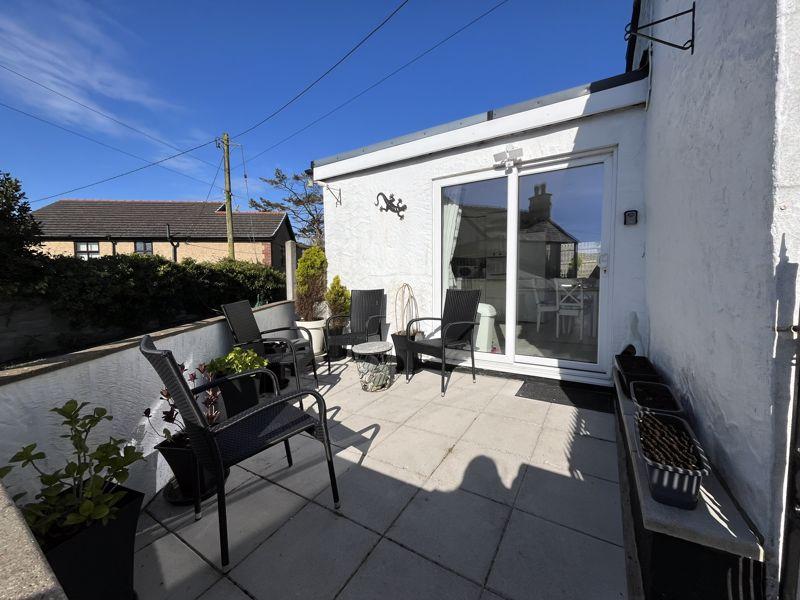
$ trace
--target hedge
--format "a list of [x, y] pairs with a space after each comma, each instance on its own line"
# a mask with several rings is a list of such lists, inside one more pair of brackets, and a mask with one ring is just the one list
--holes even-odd
[[41, 257], [39, 272], [32, 283], [15, 295], [16, 300], [25, 297], [44, 300], [55, 313], [65, 317], [77, 328], [84, 325], [120, 327], [128, 331], [139, 331], [145, 328], [166, 327], [220, 313], [220, 304], [247, 298], [253, 304], [264, 304], [286, 298], [284, 274], [270, 267], [249, 262], [226, 260], [214, 263], [196, 262], [190, 259], [175, 264], [160, 256], [125, 254], [84, 261], [73, 257]]

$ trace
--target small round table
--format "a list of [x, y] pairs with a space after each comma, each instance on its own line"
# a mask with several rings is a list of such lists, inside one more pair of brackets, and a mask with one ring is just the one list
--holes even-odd
[[390, 387], [392, 380], [391, 366], [386, 362], [386, 356], [393, 346], [388, 342], [379, 341], [362, 343], [351, 347], [363, 391], [378, 391]]

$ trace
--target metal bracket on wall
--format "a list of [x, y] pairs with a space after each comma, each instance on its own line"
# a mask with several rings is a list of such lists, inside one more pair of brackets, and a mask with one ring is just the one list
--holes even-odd
[[[624, 40], [628, 41], [631, 36], [636, 36], [669, 46], [681, 50], [690, 50], [693, 55], [695, 42], [695, 3], [693, 2], [691, 8], [634, 28], [633, 23], [626, 24]], [[641, 30], [689, 14], [691, 14], [691, 38], [681, 45], [652, 36], [641, 32]]]

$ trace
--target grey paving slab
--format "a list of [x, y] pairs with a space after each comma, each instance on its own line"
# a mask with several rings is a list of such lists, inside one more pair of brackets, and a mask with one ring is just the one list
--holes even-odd
[[[422, 484], [425, 478], [417, 473], [375, 460], [368, 457], [360, 464], [354, 465], [338, 479], [341, 498], [340, 512], [357, 522], [383, 534]], [[332, 496], [324, 489], [314, 500], [333, 509]]]
[[621, 548], [524, 513], [514, 509], [487, 582], [487, 587], [513, 600], [620, 600], [626, 598], [626, 581], [624, 552]]
[[235, 585], [227, 578], [223, 578], [216, 583], [208, 590], [200, 596], [197, 600], [251, 600], [240, 588]]
[[170, 534], [162, 537], [135, 553], [134, 558], [134, 586], [140, 600], [187, 600], [194, 599], [222, 576], [174, 535]]
[[471, 383], [470, 386], [454, 386], [447, 389], [444, 397], [434, 395], [433, 402], [439, 404], [461, 408], [478, 412], [484, 409], [494, 395], [491, 391], [481, 390]]
[[480, 587], [456, 575], [384, 538], [374, 550], [339, 596], [339, 600], [466, 600], [477, 599], [482, 591]]
[[139, 516], [136, 533], [134, 550], [137, 551], [168, 533], [168, 530], [158, 523], [146, 512], [142, 512]]
[[369, 417], [393, 422], [401, 424], [407, 420], [427, 404], [426, 400], [419, 399], [412, 396], [407, 396], [399, 394], [387, 394], [380, 399], [358, 411], [358, 414], [364, 415]]
[[389, 530], [387, 536], [475, 582], [482, 582], [487, 574], [498, 543], [511, 508], [467, 492], [457, 490], [452, 492], [420, 492], [412, 501]]
[[526, 457], [530, 456], [538, 440], [541, 428], [535, 424], [491, 414], [481, 414], [463, 435], [463, 439], [484, 446]]
[[357, 414], [353, 414], [345, 419], [339, 424], [329, 430], [332, 443], [341, 448], [354, 448], [366, 454], [399, 427], [398, 423]]
[[426, 489], [448, 492], [459, 488], [476, 493], [506, 504], [512, 504], [528, 461], [522, 457], [479, 445], [467, 440], [461, 439], [453, 448], [425, 485]]
[[230, 572], [230, 577], [257, 599], [332, 599], [358, 567], [378, 540], [377, 535], [339, 515], [313, 504], [309, 504], [296, 515], [246, 559]]
[[454, 438], [460, 437], [478, 416], [476, 412], [459, 408], [431, 403], [425, 406], [409, 419], [405, 424], [411, 427]]
[[583, 436], [589, 436], [610, 441], [616, 441], [614, 416], [608, 413], [553, 403], [550, 408], [545, 421], [545, 427], [572, 433]]
[[371, 457], [404, 469], [408, 469], [426, 477], [434, 471], [455, 442], [453, 439], [405, 426], [401, 426], [387, 438], [370, 453]]
[[536, 424], [542, 426], [545, 422], [550, 404], [536, 400], [532, 400], [503, 394], [499, 394], [492, 398], [485, 408], [484, 412], [501, 416], [508, 418], [516, 419]]
[[544, 428], [531, 458], [531, 464], [545, 468], [568, 471], [574, 474], [584, 473], [594, 475], [611, 481], [618, 482], [617, 458], [615, 444], [607, 441], [552, 429]]
[[[235, 566], [309, 501], [268, 481], [260, 478], [255, 478], [227, 495], [226, 501], [230, 560], [231, 565]], [[221, 568], [217, 505], [213, 504], [200, 521], [192, 521], [174, 532], [196, 551]]]
[[588, 475], [577, 477], [564, 472], [556, 472], [535, 467], [528, 467], [516, 504], [518, 508], [621, 546], [622, 542], [622, 514], [619, 485]]

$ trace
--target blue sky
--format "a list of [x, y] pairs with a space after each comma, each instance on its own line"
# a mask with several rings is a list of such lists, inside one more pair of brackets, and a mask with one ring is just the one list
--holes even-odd
[[[239, 132], [266, 116], [323, 72], [400, 2], [396, 0], [299, 0], [291, 2], [141, 1], [134, 2], [6, 1], [0, 17], [0, 63], [183, 149], [214, 138], [224, 131]], [[306, 169], [314, 159], [623, 72], [625, 47], [622, 31], [630, 16], [631, 0], [509, 0], [506, 4], [429, 55], [338, 112], [248, 164], [251, 197], [274, 196], [257, 177], [270, 175], [277, 166], [289, 171]], [[305, 96], [275, 118], [240, 139], [246, 158], [259, 152], [308, 124], [496, 4], [498, 0], [411, 0], [383, 29]], [[0, 126], [5, 135], [0, 150], [0, 168], [21, 179], [30, 201], [140, 166], [144, 163], [1, 107]], [[0, 69], [0, 101], [146, 159], [155, 160], [176, 152]], [[203, 199], [210, 186], [155, 166], [138, 173], [71, 194], [67, 197], [126, 199]], [[188, 176], [211, 182], [216, 167], [184, 156], [164, 164]], [[246, 206], [242, 170], [235, 169], [232, 182], [241, 207]], [[220, 152], [211, 144], [192, 155], [216, 166]], [[241, 150], [236, 147], [231, 161], [240, 164]], [[210, 198], [222, 198], [221, 190], [214, 188]]]

